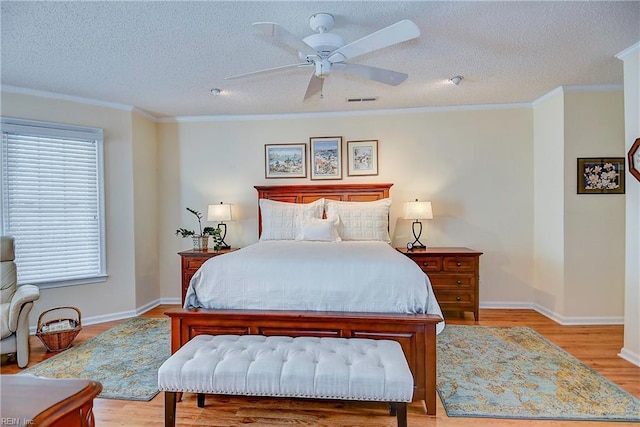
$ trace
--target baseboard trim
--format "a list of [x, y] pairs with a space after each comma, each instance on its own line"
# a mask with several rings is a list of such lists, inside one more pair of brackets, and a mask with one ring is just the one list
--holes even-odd
[[479, 304], [479, 307], [483, 309], [532, 309], [534, 308], [531, 303], [517, 302], [484, 302]]
[[182, 306], [181, 298], [177, 297], [175, 298], [165, 298], [161, 299], [159, 304], [162, 305], [178, 305]]
[[532, 309], [554, 321], [564, 326], [581, 325], [624, 325], [624, 317], [620, 316], [610, 317], [565, 317], [549, 310], [537, 304], [532, 303], [514, 302], [485, 302], [480, 304], [480, 308], [489, 309]]
[[[90, 325], [125, 319], [138, 316], [162, 304], [172, 304], [172, 302], [163, 302], [165, 300], [157, 299], [133, 310], [124, 311], [105, 315], [86, 317], [82, 317], [81, 320], [82, 325]], [[30, 335], [35, 335], [37, 331], [37, 325], [29, 327]], [[177, 303], [179, 304], [179, 299], [176, 299]]]
[[146, 304], [133, 310], [124, 311], [107, 315], [94, 316], [82, 319], [82, 323], [85, 325], [90, 325], [100, 323], [125, 319], [141, 315], [142, 314], [159, 305], [160, 303], [160, 299], [153, 301]]
[[621, 358], [626, 360], [635, 365], [640, 367], [640, 355], [632, 352], [626, 348], [622, 348], [620, 353], [617, 355]]
[[[545, 308], [536, 304], [520, 302], [485, 302], [478, 305], [483, 309], [532, 309], [564, 326], [577, 325], [624, 325], [624, 317], [564, 317]], [[134, 310], [125, 311], [104, 315], [82, 318], [82, 324], [89, 325], [125, 319], [140, 315], [160, 305], [181, 305], [181, 298], [161, 298], [148, 303]], [[620, 354], [622, 358], [640, 366], [640, 357], [623, 349]], [[37, 326], [30, 326], [30, 334], [33, 335], [36, 333]]]
[[605, 317], [601, 316], [597, 317], [568, 317], [560, 315], [545, 308], [537, 304], [533, 304], [533, 309], [551, 319], [564, 326], [585, 325], [585, 326], [592, 325], [624, 325], [624, 317], [620, 316], [609, 316]]

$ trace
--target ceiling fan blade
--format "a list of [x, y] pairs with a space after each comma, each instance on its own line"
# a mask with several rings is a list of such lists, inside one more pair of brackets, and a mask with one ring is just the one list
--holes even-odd
[[277, 67], [266, 69], [245, 73], [227, 77], [224, 79], [227, 80], [247, 77], [276, 71], [292, 68], [313, 66], [312, 63], [305, 62], [303, 63], [293, 64]]
[[420, 30], [416, 24], [409, 20], [402, 20], [362, 38], [352, 42], [332, 52], [328, 59], [332, 62], [340, 62], [380, 49], [399, 43], [416, 38], [420, 35]]
[[386, 69], [363, 65], [350, 63], [338, 63], [333, 64], [333, 68], [338, 71], [358, 77], [376, 81], [382, 83], [393, 86], [397, 86], [403, 82], [408, 78], [408, 74], [398, 72]]
[[310, 98], [314, 95], [322, 92], [323, 85], [324, 79], [318, 77], [313, 73], [306, 92], [304, 97], [304, 101]]
[[303, 41], [276, 23], [268, 22], [258, 22], [251, 24], [256, 28], [265, 36], [281, 42], [301, 53], [306, 56], [311, 55], [317, 55], [317, 52]]

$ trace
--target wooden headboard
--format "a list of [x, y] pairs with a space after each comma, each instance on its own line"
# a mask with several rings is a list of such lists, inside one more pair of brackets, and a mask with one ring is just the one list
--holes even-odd
[[[322, 198], [344, 201], [356, 201], [360, 202], [377, 200], [389, 197], [389, 189], [394, 184], [386, 183], [381, 184], [333, 184], [311, 185], [256, 186], [253, 187], [258, 191], [258, 199], [268, 199], [278, 201], [293, 203], [309, 203]], [[258, 204], [259, 236], [261, 235], [261, 217], [260, 208]]]

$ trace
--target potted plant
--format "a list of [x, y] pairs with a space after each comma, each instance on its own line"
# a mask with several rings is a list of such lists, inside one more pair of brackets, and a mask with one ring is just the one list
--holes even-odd
[[187, 207], [187, 211], [193, 214], [198, 219], [199, 234], [196, 234], [195, 231], [183, 228], [180, 228], [176, 230], [175, 234], [184, 238], [188, 237], [192, 237], [193, 241], [193, 250], [207, 250], [209, 237], [213, 237], [214, 248], [216, 251], [220, 249], [222, 244], [221, 231], [219, 228], [207, 227], [203, 228], [201, 223], [202, 215], [200, 212]]

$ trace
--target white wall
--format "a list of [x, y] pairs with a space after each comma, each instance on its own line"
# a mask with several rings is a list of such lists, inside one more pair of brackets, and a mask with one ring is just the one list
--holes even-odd
[[624, 217], [625, 195], [609, 194], [577, 195], [577, 157], [623, 157], [623, 91], [610, 88], [567, 88], [556, 89], [534, 104], [534, 279], [536, 308], [561, 323], [621, 323], [624, 298]]
[[624, 115], [622, 90], [584, 91], [573, 91], [569, 89], [564, 91], [564, 224], [565, 230], [564, 263], [564, 292], [565, 302], [563, 315], [573, 319], [587, 318], [620, 319], [624, 304], [624, 284], [625, 194], [577, 194], [577, 157], [624, 157]]
[[534, 178], [534, 259], [534, 303], [548, 314], [558, 313], [563, 314], [564, 300], [564, 194], [564, 114], [564, 99], [561, 90], [556, 90], [534, 104], [533, 110], [534, 118], [533, 148]]
[[416, 198], [432, 201], [435, 218], [425, 224], [426, 243], [432, 246], [467, 246], [485, 252], [481, 259], [481, 302], [531, 303], [533, 202], [532, 197], [532, 114], [529, 108], [499, 108], [463, 111], [339, 116], [329, 115], [307, 118], [288, 117], [272, 120], [248, 120], [159, 123], [161, 204], [160, 209], [161, 286], [163, 298], [177, 298], [179, 294], [179, 259], [176, 253], [190, 247], [191, 241], [177, 238], [172, 234], [177, 227], [196, 227], [195, 219], [184, 210], [186, 206], [204, 211], [209, 203], [232, 202], [237, 220], [229, 224], [227, 242], [233, 246], [244, 246], [257, 241], [257, 200], [254, 185], [310, 184], [310, 179], [267, 180], [264, 176], [264, 145], [269, 143], [304, 142], [315, 136], [343, 136], [343, 144], [352, 139], [377, 139], [379, 143], [379, 175], [371, 177], [345, 177], [340, 182], [394, 182], [392, 189], [391, 233], [395, 244], [403, 246], [411, 239], [410, 221], [401, 220], [402, 202]]
[[54, 307], [71, 305], [79, 308], [83, 317], [92, 317], [98, 320], [101, 316], [112, 317], [114, 313], [129, 312], [136, 309], [135, 273], [133, 189], [131, 112], [101, 106], [30, 95], [2, 92], [1, 96], [2, 116], [63, 123], [84, 126], [104, 128], [104, 146], [105, 178], [107, 271], [108, 275], [106, 282], [86, 285], [72, 286], [42, 290], [40, 298], [35, 304], [30, 317], [30, 325], [35, 326], [39, 314], [45, 310]]
[[[126, 109], [24, 94], [2, 92], [2, 115], [104, 128], [107, 189], [107, 242], [109, 278], [106, 283], [45, 290], [34, 314], [50, 307], [70, 304], [80, 307], [84, 316], [96, 320], [137, 310], [156, 301], [177, 302], [180, 295], [180, 264], [177, 252], [190, 248], [191, 242], [173, 236], [177, 227], [195, 228], [195, 218], [184, 210], [188, 206], [205, 212], [208, 204], [222, 201], [234, 204], [235, 221], [229, 224], [228, 244], [245, 246], [257, 240], [257, 205], [255, 185], [309, 184], [310, 179], [268, 180], [264, 178], [264, 144], [308, 141], [309, 137], [339, 135], [345, 139], [379, 139], [380, 175], [371, 177], [348, 177], [334, 182], [392, 182], [391, 232], [396, 246], [411, 240], [410, 222], [400, 219], [403, 201], [415, 199], [432, 200], [435, 218], [425, 224], [425, 242], [433, 246], [468, 246], [484, 252], [480, 265], [480, 306], [528, 307], [537, 304], [555, 314], [558, 305], [547, 305], [547, 294], [555, 303], [566, 296], [560, 276], [565, 275], [564, 247], [558, 259], [553, 241], [538, 240], [541, 233], [566, 232], [554, 216], [544, 217], [537, 203], [557, 196], [548, 190], [558, 185], [539, 179], [549, 162], [562, 170], [555, 153], [563, 151], [565, 100], [551, 99], [548, 107], [510, 106], [392, 112], [269, 117], [262, 119], [210, 119], [155, 123]], [[605, 301], [589, 292], [581, 302], [584, 312], [562, 314], [594, 316], [621, 316], [619, 302]], [[550, 286], [538, 268], [546, 256], [555, 263]], [[564, 204], [564, 195], [557, 200], [552, 205]], [[601, 102], [587, 96], [586, 102]], [[594, 103], [589, 111], [598, 111]], [[547, 123], [537, 121], [544, 116]]]
[[[620, 356], [640, 366], [640, 183], [627, 171], [626, 217], [625, 274], [625, 301], [624, 314], [625, 318], [624, 343]], [[625, 129], [625, 149], [627, 153], [636, 138], [640, 138], [640, 41], [617, 56], [624, 61], [624, 87]]]
[[134, 112], [132, 116], [132, 130], [133, 198], [134, 204], [133, 217], [134, 221], [135, 281], [136, 300], [135, 307], [139, 308], [158, 300], [160, 293], [158, 277], [159, 270], [158, 265], [159, 260], [158, 253], [158, 174], [157, 165], [158, 157], [156, 123], [148, 118]]

